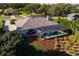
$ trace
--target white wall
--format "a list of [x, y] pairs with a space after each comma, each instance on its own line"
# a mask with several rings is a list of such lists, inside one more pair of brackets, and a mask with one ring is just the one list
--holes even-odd
[[10, 24], [10, 20], [6, 20], [4, 26], [4, 30], [6, 30], [13, 31], [17, 29], [18, 28], [14, 25], [16, 24]]

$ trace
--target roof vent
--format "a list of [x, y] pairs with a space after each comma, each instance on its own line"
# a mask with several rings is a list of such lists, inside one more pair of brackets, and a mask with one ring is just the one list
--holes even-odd
[[51, 18], [50, 15], [47, 15], [47, 19], [48, 21], [52, 19]]
[[50, 18], [49, 14], [48, 16], [47, 14], [47, 20], [51, 19]]

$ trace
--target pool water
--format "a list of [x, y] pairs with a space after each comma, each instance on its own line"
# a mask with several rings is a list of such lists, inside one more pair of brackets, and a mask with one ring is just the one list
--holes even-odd
[[43, 38], [48, 37], [49, 37], [62, 34], [61, 32], [57, 31], [54, 32], [44, 33], [42, 37], [45, 37]]
[[51, 34], [53, 35], [58, 35], [62, 33], [60, 32], [56, 31]]

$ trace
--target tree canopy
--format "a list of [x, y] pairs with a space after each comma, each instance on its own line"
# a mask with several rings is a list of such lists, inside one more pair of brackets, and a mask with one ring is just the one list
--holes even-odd
[[66, 4], [62, 3], [58, 4], [41, 4], [35, 3], [37, 4], [33, 3], [21, 3], [23, 4], [19, 3], [20, 4], [12, 3], [14, 4], [7, 3], [9, 4], [5, 3], [7, 4], [0, 4], [0, 9], [5, 9], [10, 7], [16, 9], [18, 11], [24, 11], [25, 13], [29, 12], [27, 13], [33, 13], [31, 12], [45, 14], [49, 14], [53, 16], [53, 15], [56, 16], [67, 16], [67, 14], [74, 12], [79, 12], [79, 5]]
[[19, 44], [21, 43], [22, 37], [17, 31], [12, 31], [14, 32], [6, 32], [2, 34], [0, 34], [0, 55], [10, 55], [8, 56], [12, 55], [15, 55], [16, 50], [15, 47]]

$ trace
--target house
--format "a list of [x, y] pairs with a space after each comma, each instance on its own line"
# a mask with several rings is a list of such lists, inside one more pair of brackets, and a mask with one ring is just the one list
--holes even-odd
[[79, 13], [70, 13], [72, 14], [68, 14], [67, 19], [71, 21], [71, 20], [75, 20], [75, 19], [79, 18]]
[[70, 30], [68, 28], [64, 27], [64, 26], [57, 23], [53, 21], [48, 20], [51, 19], [47, 16], [48, 17], [43, 17], [39, 16], [41, 17], [37, 16], [35, 17], [26, 17], [25, 19], [19, 20], [15, 22], [19, 32], [24, 36], [28, 36], [36, 34], [37, 36], [38, 34], [40, 38], [50, 38], [54, 37], [52, 38], [60, 36], [67, 35], [68, 33], [64, 31]]
[[[14, 22], [16, 23], [14, 24], [16, 27], [17, 28], [13, 27], [15, 31], [15, 28], [21, 35], [22, 33], [22, 36], [27, 38], [27, 37], [31, 38], [26, 40], [31, 43], [32, 42], [37, 41], [41, 44], [47, 49], [45, 50], [59, 49], [55, 47], [60, 47], [61, 49], [65, 48], [61, 46], [65, 45], [61, 43], [58, 41], [69, 40], [69, 35], [70, 35], [69, 31], [70, 33], [69, 29], [64, 26], [59, 24], [55, 22], [50, 20], [49, 16], [45, 17], [40, 16], [37, 16], [33, 17], [24, 17]], [[34, 38], [34, 36], [38, 36], [39, 39], [35, 38], [37, 37]], [[47, 48], [50, 47], [52, 48]]]
[[[64, 51], [65, 50], [64, 46], [65, 47], [63, 43], [61, 42], [64, 42], [68, 40], [69, 40], [70, 30], [71, 29], [66, 28], [66, 27], [55, 22], [50, 20], [49, 16], [45, 17], [38, 16], [34, 17], [25, 17], [24, 19], [16, 21], [16, 26], [19, 28], [17, 30], [25, 37], [30, 37], [30, 39], [25, 40], [29, 42], [29, 43], [38, 41], [41, 45], [45, 47], [46, 51], [49, 50], [55, 50], [53, 49], [57, 50], [56, 49]], [[38, 36], [38, 38], [35, 37], [35, 38], [31, 36]], [[66, 43], [67, 45], [67, 42]]]
[[5, 9], [3, 13], [5, 14], [3, 15], [13, 15], [14, 14], [14, 10], [12, 8], [8, 8], [6, 9]]

